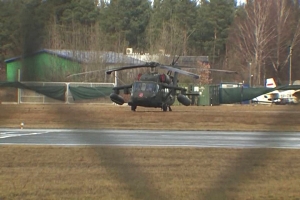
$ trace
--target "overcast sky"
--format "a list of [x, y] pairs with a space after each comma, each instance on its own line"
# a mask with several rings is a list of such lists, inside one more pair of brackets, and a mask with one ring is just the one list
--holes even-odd
[[247, 3], [246, 2], [246, 0], [237, 0], [238, 5], [241, 4]]

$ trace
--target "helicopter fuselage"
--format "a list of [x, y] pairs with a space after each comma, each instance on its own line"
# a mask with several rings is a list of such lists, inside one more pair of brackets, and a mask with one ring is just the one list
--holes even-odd
[[[113, 72], [124, 70], [140, 68], [151, 68], [150, 73], [143, 74], [139, 74], [138, 79], [134, 83], [129, 85], [117, 86], [113, 88], [114, 92], [110, 96], [111, 100], [115, 103], [119, 105], [124, 105], [125, 101], [123, 97], [119, 95], [119, 90], [124, 90], [124, 94], [129, 94], [129, 90], [131, 89], [131, 97], [128, 103], [131, 107], [131, 110], [135, 111], [137, 106], [150, 107], [161, 107], [163, 111], [167, 111], [167, 107], [171, 112], [171, 106], [175, 101], [175, 96], [177, 96], [178, 102], [186, 106], [191, 105], [191, 101], [186, 95], [186, 89], [178, 86], [178, 74], [181, 74], [192, 77], [199, 80], [199, 75], [187, 71], [179, 69], [185, 66], [175, 66], [179, 58], [175, 59], [174, 58], [171, 66], [165, 65], [155, 62], [147, 62], [142, 64], [136, 65], [132, 65], [111, 69], [106, 71], [106, 74], [110, 74]], [[160, 74], [154, 71], [158, 68], [167, 70], [167, 74]], [[225, 70], [218, 70], [214, 69], [214, 71], [219, 71], [229, 73], [235, 73], [237, 72]], [[171, 75], [173, 71], [174, 75]]]
[[162, 88], [157, 82], [151, 81], [137, 81], [133, 83], [131, 93], [131, 97], [128, 103], [128, 105], [132, 106], [133, 110], [134, 109], [138, 106], [149, 107], [155, 107], [155, 108], [159, 107], [163, 108], [165, 106], [169, 106], [173, 104], [175, 100], [174, 96], [170, 94], [169, 90], [165, 88]]
[[[129, 94], [129, 90], [131, 90], [130, 95], [130, 100], [128, 101], [128, 105], [131, 106], [131, 110], [135, 111], [138, 106], [160, 108], [165, 112], [169, 107], [169, 111], [172, 111], [171, 106], [174, 104], [176, 95], [178, 101], [185, 106], [189, 106], [191, 103], [190, 99], [184, 95], [185, 89], [181, 87], [178, 87], [177, 82], [178, 82], [177, 77], [178, 72], [175, 72], [174, 76], [170, 76], [169, 73], [165, 74], [161, 74], [154, 72], [150, 72], [152, 73], [140, 74], [137, 80], [130, 85], [115, 87], [114, 90], [115, 92], [110, 95], [111, 100], [119, 105], [124, 105], [125, 101], [123, 97], [119, 95], [119, 90], [124, 89], [124, 94]], [[180, 91], [182, 93], [177, 94], [176, 91]]]

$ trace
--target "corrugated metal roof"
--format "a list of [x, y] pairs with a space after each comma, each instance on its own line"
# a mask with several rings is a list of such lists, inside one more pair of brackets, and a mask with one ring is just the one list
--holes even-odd
[[[89, 51], [67, 50], [44, 49], [27, 56], [33, 56], [40, 53], [47, 53], [61, 57], [67, 59], [82, 63], [97, 63], [101, 62], [109, 64], [124, 64], [129, 65], [140, 64], [144, 64], [145, 60], [142, 55], [138, 56], [126, 55], [122, 53], [111, 52]], [[209, 62], [208, 56], [180, 56], [177, 64], [181, 65], [192, 66], [197, 66], [197, 62]], [[19, 56], [11, 58], [5, 60], [6, 63], [13, 62], [20, 59], [24, 58], [24, 56]], [[166, 58], [170, 64], [174, 58], [162, 56]], [[148, 55], [148, 63], [150, 58], [153, 62], [155, 56]]]
[[[138, 59], [130, 57], [121, 53], [109, 52], [84, 51], [66, 50], [43, 49], [43, 50], [38, 51], [28, 56], [32, 56], [41, 53], [47, 53], [61, 57], [67, 59], [73, 60], [78, 62], [87, 63], [93, 62], [100, 61], [111, 64], [115, 64], [119, 63], [126, 64], [141, 64], [146, 63]], [[24, 58], [23, 56], [17, 56], [19, 57], [15, 57], [7, 59], [4, 61], [7, 63], [11, 62]]]

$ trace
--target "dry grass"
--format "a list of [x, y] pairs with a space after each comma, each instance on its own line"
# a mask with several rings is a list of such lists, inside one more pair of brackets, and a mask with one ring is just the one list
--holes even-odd
[[174, 149], [168, 148], [128, 148], [90, 147], [74, 148], [52, 147], [20, 147], [16, 146], [10, 147], [5, 146], [0, 148], [0, 199], [138, 199], [274, 199], [299, 199], [300, 169], [300, 155], [298, 150], [262, 149], [241, 150], [231, 149], [200, 149], [178, 148]]
[[0, 127], [4, 127], [19, 128], [20, 123], [24, 122], [26, 128], [89, 128], [93, 129], [106, 128], [137, 129], [164, 129], [187, 130], [247, 130], [251, 131], [260, 130], [287, 131], [300, 131], [300, 121], [299, 117], [300, 111], [300, 106], [243, 106], [239, 105], [233, 106], [215, 106], [211, 107], [207, 106], [192, 106], [188, 107], [182, 106], [173, 106], [173, 112], [163, 112], [159, 109], [151, 108], [138, 108], [137, 112], [131, 112], [129, 106], [96, 105], [91, 104], [53, 105], [0, 105]]
[[[0, 200], [13, 199], [121, 199], [127, 200], [136, 199], [259, 199], [300, 199], [299, 187], [300, 183], [300, 157], [299, 150], [270, 149], [224, 149], [202, 148], [135, 148], [89, 147], [13, 146], [0, 146]], [[172, 112], [162, 112], [158, 109], [138, 108], [138, 112], [132, 113], [129, 107], [103, 106], [86, 104], [84, 105], [0, 105], [0, 127], [11, 127], [18, 128], [21, 121], [25, 123], [25, 128], [103, 128], [170, 129], [211, 130], [288, 130], [299, 131], [299, 106], [227, 106], [205, 107], [174, 107]]]
[[16, 102], [17, 100], [17, 91], [19, 91], [15, 88], [5, 87], [0, 87], [0, 105], [2, 101], [3, 102]]

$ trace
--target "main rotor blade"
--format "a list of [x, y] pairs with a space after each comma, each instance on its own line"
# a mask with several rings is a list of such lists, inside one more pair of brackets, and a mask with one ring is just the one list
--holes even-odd
[[173, 67], [183, 68], [196, 69], [202, 71], [208, 71], [221, 72], [231, 74], [238, 74], [238, 73], [237, 71], [225, 70], [217, 69], [205, 68], [201, 68], [193, 66], [176, 66], [176, 65]]
[[159, 67], [159, 68], [168, 70], [173, 72], [177, 72], [188, 76], [192, 76], [193, 78], [198, 79], [199, 77], [199, 75], [186, 71], [182, 70], [179, 69], [171, 66], [163, 65], [160, 64], [156, 62], [146, 62], [145, 64], [137, 65], [126, 66], [112, 69], [106, 71], [106, 74], [110, 74], [115, 71], [119, 71], [129, 69], [139, 68], [146, 67], [144, 68], [148, 67], [152, 68]]
[[173, 66], [160, 65], [157, 67], [164, 69], [174, 72], [180, 73], [188, 76], [191, 76], [196, 79], [199, 79], [200, 76], [196, 74], [186, 71], [176, 68], [174, 68], [178, 66], [172, 67]]
[[86, 74], [98, 72], [105, 71], [105, 69], [99, 69], [101, 70], [97, 70], [84, 72], [77, 73], [68, 75], [65, 77], [68, 78], [73, 76], [84, 75]]
[[138, 68], [150, 68], [148, 67], [153, 68], [159, 66], [159, 63], [153, 62], [145, 62], [145, 64], [135, 65], [125, 66], [111, 69], [106, 71], [106, 74], [110, 74], [115, 71], [119, 71], [124, 70]]
[[215, 69], [204, 69], [200, 68], [201, 71], [206, 71], [204, 70], [219, 72], [227, 73], [232, 74], [238, 74], [238, 72], [236, 71], [225, 70]]

